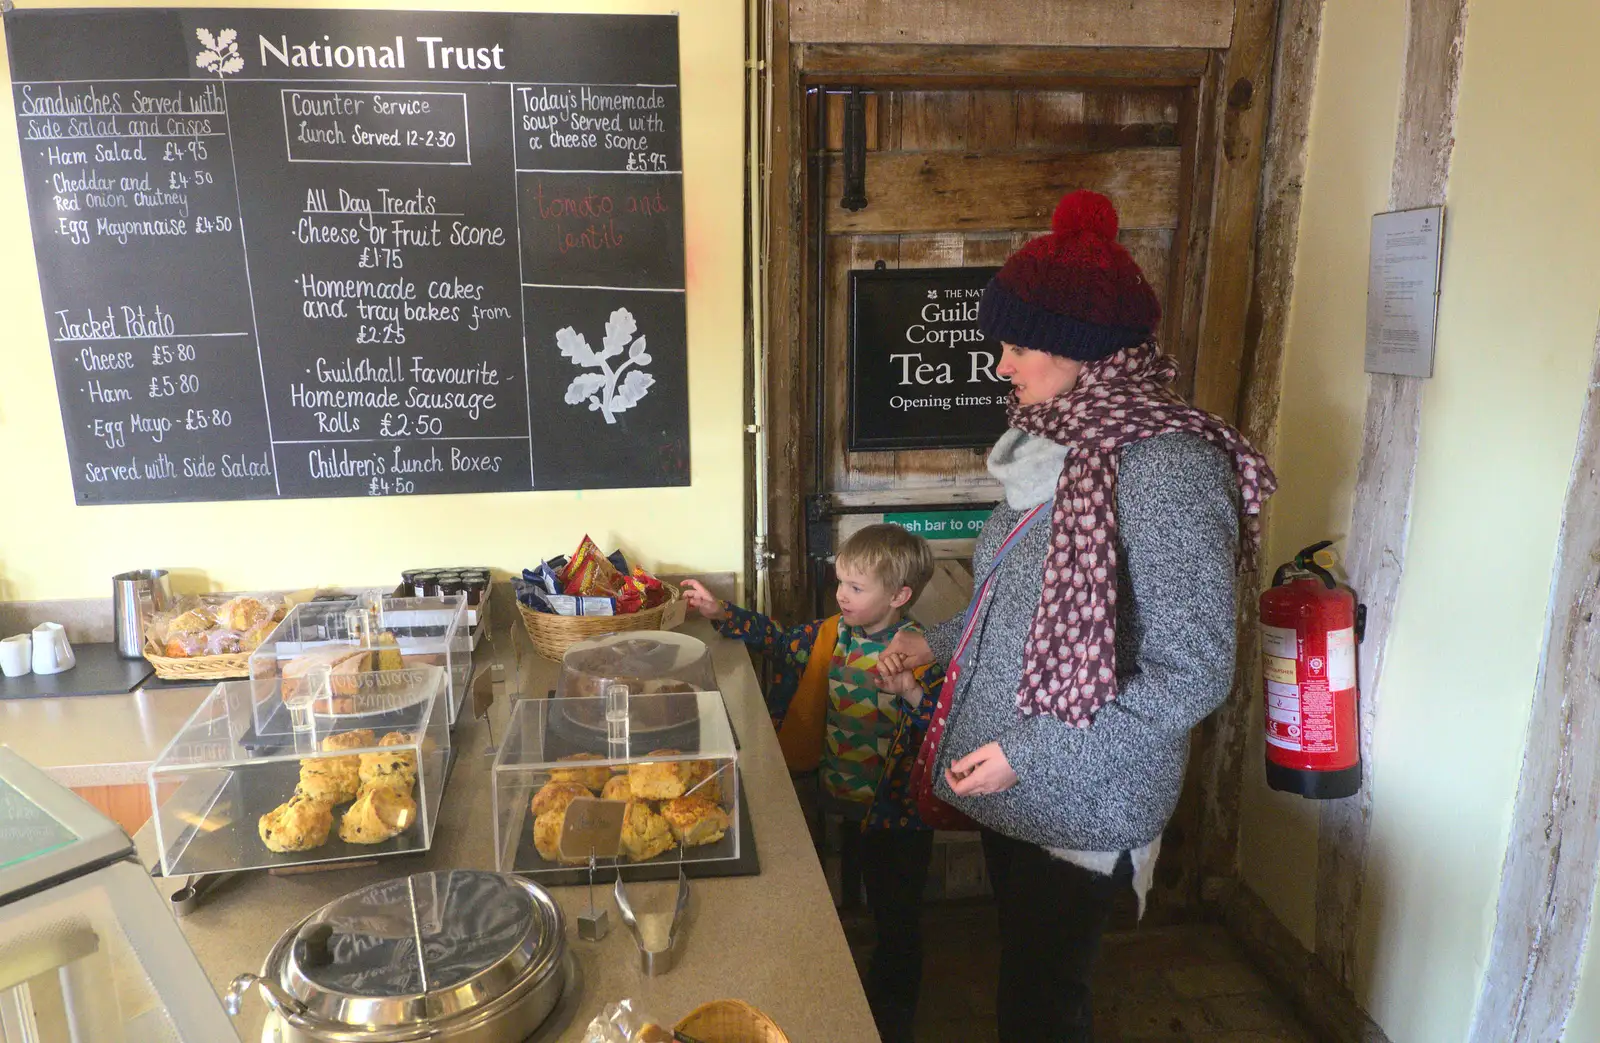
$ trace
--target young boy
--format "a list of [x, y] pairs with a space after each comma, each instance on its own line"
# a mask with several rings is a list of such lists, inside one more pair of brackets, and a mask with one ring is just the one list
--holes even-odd
[[910, 1043], [922, 968], [921, 899], [931, 858], [933, 832], [919, 817], [907, 783], [943, 678], [937, 665], [918, 672], [878, 673], [878, 658], [897, 633], [918, 627], [903, 612], [933, 576], [933, 557], [926, 541], [896, 525], [878, 524], [859, 530], [839, 548], [836, 559], [838, 616], [784, 630], [766, 616], [722, 602], [693, 580], [684, 583], [688, 603], [722, 632], [762, 651], [774, 665], [777, 677], [766, 698], [792, 771], [817, 768], [826, 806], [846, 819], [846, 829], [859, 828], [862, 875], [878, 935], [865, 989], [884, 1043]]

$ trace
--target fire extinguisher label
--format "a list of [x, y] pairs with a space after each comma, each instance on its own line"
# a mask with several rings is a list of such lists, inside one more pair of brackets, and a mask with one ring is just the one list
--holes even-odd
[[1268, 682], [1273, 682], [1292, 685], [1297, 681], [1296, 660], [1267, 655], [1263, 657], [1263, 670], [1265, 678]]
[[1261, 626], [1262, 651], [1264, 655], [1294, 661], [1298, 655], [1298, 637], [1296, 629], [1270, 626]]
[[1266, 684], [1266, 726], [1265, 739], [1267, 743], [1284, 750], [1299, 751], [1303, 749], [1303, 727], [1300, 710], [1300, 691], [1298, 685], [1277, 683], [1269, 680]]
[[1353, 627], [1327, 632], [1328, 686], [1332, 691], [1343, 691], [1356, 687], [1356, 641]]

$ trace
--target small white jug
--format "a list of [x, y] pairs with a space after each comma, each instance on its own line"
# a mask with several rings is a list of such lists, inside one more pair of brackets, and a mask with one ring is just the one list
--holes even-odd
[[32, 633], [32, 671], [37, 674], [56, 674], [75, 667], [75, 657], [63, 626], [52, 622], [44, 622], [35, 627]]

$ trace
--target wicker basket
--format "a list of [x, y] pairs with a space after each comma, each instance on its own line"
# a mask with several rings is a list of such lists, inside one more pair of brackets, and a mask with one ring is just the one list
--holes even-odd
[[696, 1008], [678, 1022], [674, 1028], [705, 1043], [789, 1043], [788, 1038], [772, 1020], [759, 1010], [739, 1000], [726, 999], [713, 1001]]
[[159, 654], [152, 646], [147, 644], [143, 656], [153, 665], [156, 675], [163, 680], [223, 680], [249, 677], [250, 652], [190, 657], [170, 657]]
[[639, 630], [671, 630], [682, 624], [685, 614], [685, 606], [680, 589], [672, 584], [662, 583], [670, 597], [662, 604], [633, 614], [610, 616], [565, 616], [534, 611], [518, 601], [517, 606], [527, 632], [536, 651], [544, 658], [559, 662], [570, 647], [579, 642], [621, 632]]

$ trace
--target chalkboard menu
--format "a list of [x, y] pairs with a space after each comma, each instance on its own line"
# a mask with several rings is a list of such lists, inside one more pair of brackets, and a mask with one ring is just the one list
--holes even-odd
[[237, 9], [12, 11], [5, 16], [24, 179], [74, 488], [79, 504], [683, 485], [689, 481], [682, 161], [677, 17]]
[[994, 373], [1002, 349], [978, 328], [977, 313], [983, 288], [999, 269], [992, 267], [857, 270], [850, 273], [849, 451], [991, 446], [1007, 426], [1005, 414], [1009, 383]]

